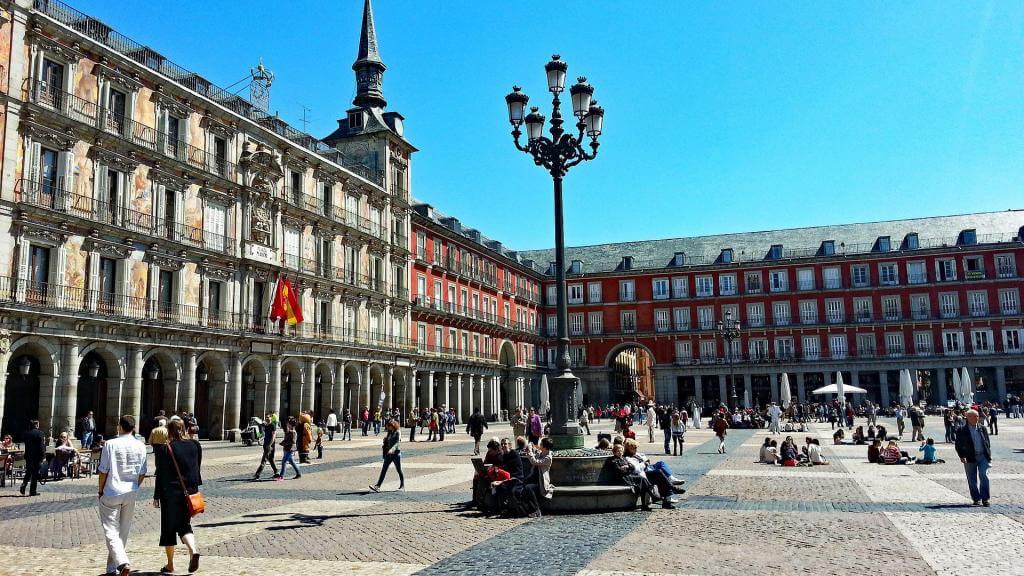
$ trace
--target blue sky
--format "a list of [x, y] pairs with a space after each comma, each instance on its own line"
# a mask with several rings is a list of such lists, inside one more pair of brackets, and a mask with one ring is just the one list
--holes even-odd
[[[512, 146], [503, 97], [516, 82], [547, 112], [543, 66], [554, 52], [569, 63], [569, 76], [587, 75], [607, 115], [598, 159], [575, 168], [566, 179], [566, 239], [572, 245], [1024, 208], [1024, 2], [558, 2], [520, 1], [513, 5], [476, 1], [375, 0], [374, 7], [389, 106], [406, 116], [406, 135], [421, 151], [414, 157], [412, 190], [419, 198], [519, 250], [552, 246], [551, 178]], [[118, 2], [83, 0], [71, 4], [225, 87], [244, 77], [260, 56], [277, 75], [270, 108], [301, 129], [302, 105], [311, 109], [308, 131], [321, 137], [331, 132], [354, 96], [352, 64], [357, 46], [362, 0], [290, 4], [265, 0], [235, 1]]]

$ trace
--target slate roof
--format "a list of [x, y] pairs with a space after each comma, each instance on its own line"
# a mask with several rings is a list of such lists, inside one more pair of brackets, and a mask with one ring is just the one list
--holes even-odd
[[[621, 268], [624, 256], [633, 257], [631, 270], [671, 267], [676, 253], [685, 253], [685, 264], [691, 265], [720, 263], [722, 250], [732, 248], [734, 262], [764, 261], [773, 245], [782, 245], [782, 258], [809, 257], [821, 254], [823, 241], [833, 240], [836, 254], [868, 253], [878, 251], [877, 239], [883, 236], [891, 237], [891, 250], [900, 250], [906, 234], [918, 234], [920, 248], [958, 245], [962, 230], [975, 229], [978, 243], [1019, 240], [1024, 232], [1024, 210], [1015, 209], [1005, 211], [799, 228], [593, 245], [566, 248], [566, 265], [568, 269], [572, 260], [582, 260], [581, 273], [610, 272]], [[555, 257], [553, 249], [519, 251], [519, 256], [544, 264], [545, 272]]]

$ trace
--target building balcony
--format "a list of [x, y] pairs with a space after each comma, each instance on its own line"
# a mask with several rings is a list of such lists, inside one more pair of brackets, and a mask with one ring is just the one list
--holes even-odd
[[394, 199], [401, 203], [405, 204], [409, 204], [409, 191], [403, 186], [394, 182], [391, 186], [391, 194]]
[[455, 320], [471, 321], [478, 322], [489, 328], [497, 327], [527, 333], [535, 336], [539, 334], [536, 328], [526, 323], [520, 322], [499, 316], [480, 310], [437, 299], [431, 299], [426, 296], [420, 295], [412, 299], [412, 303], [420, 312], [436, 313]]
[[809, 291], [815, 289], [815, 281], [809, 281], [801, 280], [803, 281], [798, 281], [797, 286], [798, 290], [803, 291]]
[[1000, 266], [997, 270], [997, 275], [999, 279], [1008, 278], [1012, 278], [1016, 277], [1016, 272], [1014, 268], [1005, 266]]
[[21, 179], [16, 183], [16, 200], [25, 206], [44, 209], [61, 217], [71, 216], [93, 223], [103, 224], [121, 230], [128, 230], [167, 240], [187, 246], [230, 255], [234, 254], [234, 241], [232, 237], [166, 219], [157, 219], [150, 215], [122, 206], [74, 193], [63, 189], [59, 180], [52, 183]]
[[908, 284], [915, 285], [925, 284], [928, 282], [928, 278], [927, 274], [912, 274], [908, 276]]
[[102, 133], [113, 135], [130, 144], [175, 160], [189, 167], [233, 181], [237, 173], [237, 166], [225, 158], [192, 145], [181, 139], [136, 121], [127, 116], [108, 109], [35, 79], [26, 79], [26, 86], [29, 102], [65, 118], [90, 127]]
[[496, 290], [498, 289], [496, 274], [487, 273], [480, 269], [479, 267], [475, 268], [467, 263], [461, 262], [452, 256], [447, 256], [436, 264], [448, 272], [456, 275], [468, 280], [480, 283]]
[[800, 318], [801, 324], [817, 324], [819, 321], [819, 315], [815, 312], [805, 312], [800, 314]]
[[442, 358], [450, 360], [456, 360], [485, 362], [490, 363], [497, 362], [497, 355], [493, 353], [482, 351], [462, 350], [455, 348], [435, 345], [413, 340], [411, 345], [422, 355]]
[[[384, 227], [377, 223], [372, 222], [369, 218], [364, 217], [348, 210], [344, 207], [335, 205], [330, 208], [329, 212], [333, 215], [333, 221], [337, 223], [342, 224], [355, 231], [383, 240], [388, 240], [388, 236]], [[325, 206], [322, 211], [318, 211], [319, 204], [313, 204], [311, 208], [307, 208], [303, 205], [298, 203], [293, 203], [296, 207], [304, 208], [309, 211], [318, 214], [326, 215], [327, 207]]]
[[989, 310], [987, 305], [972, 305], [969, 310], [970, 316], [973, 317], [981, 317], [989, 315]]

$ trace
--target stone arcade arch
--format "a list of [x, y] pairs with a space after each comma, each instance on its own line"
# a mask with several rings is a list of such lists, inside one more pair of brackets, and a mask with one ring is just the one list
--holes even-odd
[[[122, 350], [116, 350], [110, 343], [98, 342], [82, 348], [80, 353], [79, 374], [76, 410], [76, 417], [80, 420], [88, 410], [93, 410], [97, 431], [107, 437], [116, 434], [118, 418], [124, 411], [121, 392], [127, 373], [127, 364]], [[76, 421], [76, 436], [81, 438], [79, 426]]]
[[7, 375], [4, 387], [4, 392], [0, 399], [3, 417], [0, 427], [2, 434], [12, 434], [16, 442], [20, 441], [21, 436], [27, 429], [29, 420], [38, 419], [42, 430], [51, 432], [54, 425], [54, 394], [43, 392], [54, 389], [53, 384], [59, 376], [60, 367], [58, 348], [46, 339], [38, 336], [27, 336], [14, 341], [11, 345], [6, 370]]
[[619, 403], [626, 402], [635, 402], [640, 399], [653, 400], [655, 395], [654, 376], [655, 355], [649, 348], [637, 342], [627, 342], [618, 345], [609, 351], [605, 364], [609, 369], [609, 384], [608, 389], [610, 401]]
[[501, 410], [514, 410], [519, 400], [516, 388], [518, 386], [515, 371], [517, 365], [516, 350], [514, 345], [510, 341], [504, 340], [499, 348], [499, 414]]

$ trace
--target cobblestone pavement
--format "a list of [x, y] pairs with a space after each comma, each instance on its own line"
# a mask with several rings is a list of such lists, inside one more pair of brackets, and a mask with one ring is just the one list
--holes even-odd
[[[469, 497], [471, 440], [462, 432], [435, 443], [402, 441], [406, 491], [401, 492], [393, 469], [379, 495], [366, 489], [380, 474], [380, 436], [326, 443], [324, 458], [304, 466], [302, 479], [251, 481], [260, 449], [212, 441], [204, 445], [204, 489], [209, 508], [194, 524], [203, 555], [201, 574], [286, 574], [315, 573], [392, 575], [421, 574], [529, 574], [600, 576], [755, 574], [759, 573], [864, 575], [875, 574], [1021, 574], [1020, 558], [1024, 556], [1024, 420], [1001, 419], [999, 436], [993, 436], [992, 508], [972, 508], [962, 468], [950, 445], [939, 443], [938, 452], [947, 463], [928, 466], [869, 466], [864, 446], [832, 446], [830, 425], [815, 424], [810, 433], [792, 434], [800, 443], [805, 436], [820, 437], [832, 465], [783, 469], [754, 462], [767, 431], [735, 430], [728, 435], [726, 455], [717, 454], [717, 442], [708, 429], [688, 430], [683, 456], [664, 456], [660, 435], [651, 443], [641, 427], [641, 447], [654, 459], [663, 458], [687, 484], [688, 492], [676, 510], [545, 517], [533, 520], [485, 518], [460, 506]], [[107, 556], [97, 521], [94, 478], [47, 483], [36, 498], [19, 497], [16, 487], [0, 488], [0, 575], [37, 574], [101, 575]], [[156, 573], [165, 562], [158, 545], [159, 513], [150, 506], [152, 484], [148, 481], [137, 507], [128, 551], [139, 574]], [[507, 427], [496, 424], [489, 432], [496, 436], [510, 435]], [[610, 429], [608, 422], [592, 425], [594, 433]], [[941, 431], [930, 425], [926, 432], [941, 440]], [[917, 442], [903, 447], [916, 454]]]

